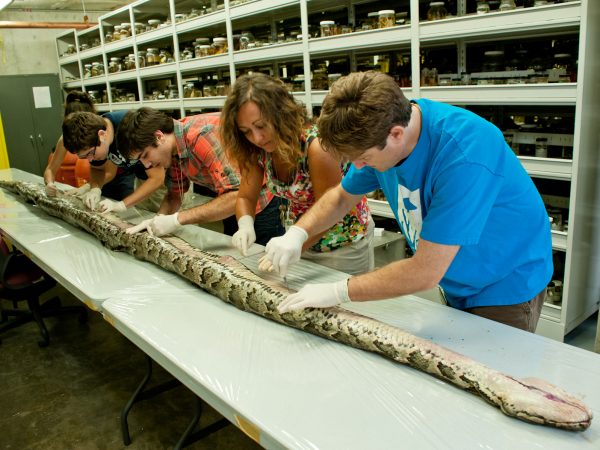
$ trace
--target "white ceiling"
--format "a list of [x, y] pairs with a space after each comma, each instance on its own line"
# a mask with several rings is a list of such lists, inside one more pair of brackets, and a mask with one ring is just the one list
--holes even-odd
[[5, 9], [9, 10], [30, 11], [43, 10], [48, 11], [52, 10], [59, 11], [76, 11], [80, 12], [84, 10], [84, 3], [86, 11], [111, 11], [132, 2], [125, 0], [13, 0], [12, 4]]

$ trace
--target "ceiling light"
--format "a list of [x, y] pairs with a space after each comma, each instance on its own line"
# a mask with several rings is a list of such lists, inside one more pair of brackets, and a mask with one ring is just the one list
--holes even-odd
[[10, 5], [13, 1], [14, 0], [0, 0], [0, 10], [1, 10]]

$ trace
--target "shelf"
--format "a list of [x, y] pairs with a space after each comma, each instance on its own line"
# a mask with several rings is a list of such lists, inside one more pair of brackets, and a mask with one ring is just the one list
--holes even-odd
[[173, 26], [166, 26], [154, 30], [139, 34], [135, 38], [136, 42], [139, 48], [143, 44], [147, 44], [151, 42], [167, 38], [172, 38], [173, 34]]
[[581, 17], [581, 1], [576, 1], [567, 3], [550, 5], [533, 8], [518, 8], [512, 11], [500, 12], [494, 12], [489, 14], [454, 17], [442, 20], [430, 22], [421, 22], [419, 26], [420, 42], [447, 41], [458, 38], [463, 39], [491, 40], [493, 37], [508, 36], [513, 39], [520, 36], [539, 35], [540, 32], [548, 33], [554, 31], [564, 29], [578, 29]]
[[299, 0], [264, 0], [260, 1], [250, 2], [235, 6], [230, 8], [230, 16], [232, 20], [253, 16], [292, 5], [300, 5]]
[[179, 109], [181, 105], [180, 99], [169, 99], [167, 100], [143, 101], [141, 106], [145, 106], [160, 110], [167, 109], [171, 110], [172, 109]]
[[565, 159], [545, 158], [522, 156], [517, 156], [527, 171], [531, 176], [543, 178], [555, 179], [570, 180], [572, 175], [572, 160]]
[[184, 108], [188, 109], [193, 108], [222, 108], [224, 104], [226, 97], [222, 96], [215, 96], [211, 97], [204, 97], [188, 98], [184, 98], [183, 101]]
[[224, 23], [225, 19], [225, 14], [224, 10], [220, 10], [191, 19], [175, 24], [176, 33], [180, 33], [199, 30], [208, 27], [223, 23]]
[[377, 200], [372, 199], [368, 198], [368, 204], [372, 214], [377, 216], [389, 218], [395, 218], [395, 217], [387, 201]]
[[[320, 106], [329, 92], [328, 90], [326, 91], [311, 91], [311, 101], [312, 105], [316, 106]], [[415, 97], [413, 93], [412, 88], [401, 88], [405, 96], [410, 99]]]
[[275, 59], [281, 59], [297, 57], [302, 57], [303, 53], [302, 42], [292, 42], [288, 43], [275, 44], [258, 48], [238, 51], [233, 54], [234, 63], [248, 63], [269, 61]]
[[68, 89], [81, 89], [82, 85], [82, 84], [81, 80], [74, 80], [72, 81], [64, 82], [63, 84], [63, 88]]
[[216, 55], [182, 61], [179, 63], [180, 71], [183, 72], [187, 72], [195, 70], [198, 71], [204, 71], [208, 69], [221, 68], [229, 68], [229, 58], [228, 54], [222, 54], [220, 55]]
[[79, 52], [79, 59], [83, 60], [87, 60], [95, 57], [99, 57], [101, 61], [103, 52], [102, 46], [97, 46], [92, 48], [82, 51]]
[[114, 73], [110, 73], [107, 77], [109, 82], [116, 82], [123, 81], [136, 80], [137, 79], [137, 75], [136, 70], [129, 70], [125, 71], [122, 71]]
[[566, 251], [567, 249], [567, 232], [553, 230], [551, 231], [552, 235], [552, 245], [553, 249], [557, 250]]
[[59, 65], [65, 65], [69, 64], [78, 63], [78, 62], [80, 58], [77, 53], [59, 58]]
[[121, 50], [126, 49], [132, 49], [134, 44], [134, 40], [131, 36], [127, 38], [114, 41], [104, 44], [104, 53], [110, 53]]
[[120, 102], [112, 103], [111, 106], [112, 110], [127, 110], [136, 109], [142, 106], [141, 102], [135, 101], [137, 102]]
[[404, 25], [390, 28], [356, 32], [321, 38], [314, 38], [309, 40], [309, 50], [311, 55], [326, 53], [330, 53], [339, 54], [340, 51], [351, 50], [373, 50], [388, 47], [392, 47], [399, 50], [402, 45], [410, 46], [411, 30], [410, 25]]
[[111, 109], [110, 104], [106, 103], [97, 103], [93, 105], [98, 112], [107, 112], [111, 111]]
[[496, 104], [508, 105], [512, 104], [527, 105], [575, 105], [577, 96], [577, 83], [557, 83], [554, 84], [495, 85], [430, 87], [420, 87], [421, 96], [433, 100], [457, 105]]
[[175, 77], [177, 72], [176, 67], [176, 63], [166, 63], [153, 66], [141, 68], [140, 71], [140, 77], [145, 78], [152, 77], [154, 78], [162, 76]]
[[87, 87], [90, 86], [102, 85], [106, 86], [106, 79], [105, 75], [101, 75], [99, 76], [93, 77], [85, 79], [82, 81], [82, 85]]

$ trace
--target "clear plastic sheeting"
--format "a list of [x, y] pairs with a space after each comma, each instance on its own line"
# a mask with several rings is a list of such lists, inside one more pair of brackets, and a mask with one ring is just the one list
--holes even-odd
[[[526, 423], [507, 416], [477, 396], [416, 370], [367, 352], [323, 339], [239, 310], [200, 290], [194, 292], [187, 288], [181, 291], [139, 290], [127, 298], [111, 298], [104, 303], [105, 318], [150, 356], [231, 421], [259, 436], [260, 444], [268, 448], [329, 449], [379, 449], [402, 448], [435, 449], [462, 448], [513, 449], [600, 449], [600, 427], [594, 423], [586, 432], [571, 432]], [[411, 296], [398, 299], [352, 305], [348, 308], [402, 328], [416, 335], [457, 351], [491, 367], [515, 376], [542, 378], [583, 399], [598, 418], [600, 411], [600, 356], [583, 350], [499, 324]]]
[[[327, 449], [378, 449], [401, 448], [436, 449], [460, 448], [513, 449], [600, 449], [600, 427], [594, 422], [586, 432], [571, 432], [529, 424], [507, 416], [481, 398], [424, 373], [374, 354], [323, 339], [239, 310], [161, 268], [103, 248], [96, 238], [17, 200], [0, 189], [0, 226], [22, 250], [89, 306], [102, 310], [106, 320], [208, 403], [266, 448]], [[519, 378], [539, 377], [582, 399], [600, 420], [600, 355], [566, 345], [408, 295], [399, 299], [351, 304], [344, 307], [395, 326], [460, 353], [494, 369]], [[287, 277], [289, 288], [298, 289], [307, 282], [330, 282], [348, 276], [304, 260], [291, 268]], [[230, 238], [196, 227], [192, 229], [204, 250], [234, 255], [226, 249]], [[280, 276], [257, 271], [258, 253], [238, 260], [268, 281], [282, 282]], [[0, 172], [0, 180], [12, 175], [23, 181], [41, 181], [40, 177], [13, 170]]]

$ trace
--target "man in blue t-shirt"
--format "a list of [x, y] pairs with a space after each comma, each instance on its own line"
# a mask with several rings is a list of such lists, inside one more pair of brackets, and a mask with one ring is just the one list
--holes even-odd
[[[97, 209], [103, 212], [122, 212], [151, 195], [155, 191], [164, 184], [165, 172], [163, 168], [157, 167], [147, 169], [137, 161], [130, 162], [124, 157], [117, 147], [117, 133], [121, 122], [127, 111], [118, 111], [104, 114], [100, 116], [90, 112], [78, 112], [70, 114], [65, 118], [62, 126], [64, 147], [70, 152], [77, 154], [78, 158], [90, 160], [90, 183], [68, 192], [68, 194], [80, 196], [87, 207], [93, 210]], [[134, 190], [134, 176], [144, 180], [144, 183]], [[106, 199], [101, 201], [101, 194], [114, 200]]]
[[374, 300], [410, 294], [441, 285], [450, 306], [529, 331], [535, 331], [545, 295], [545, 289], [553, 273], [551, 232], [546, 210], [533, 182], [506, 143], [500, 130], [479, 116], [460, 108], [427, 100], [408, 101], [392, 78], [377, 72], [352, 73], [335, 83], [323, 104], [319, 125], [323, 147], [353, 162], [351, 169], [339, 185], [324, 195], [284, 236], [272, 239], [267, 245], [262, 267], [285, 274], [289, 265], [299, 259], [303, 242], [311, 235], [334, 223], [365, 193], [381, 187], [414, 254], [412, 258], [397, 261], [372, 272], [335, 283], [309, 284], [287, 298], [279, 307], [280, 312], [310, 307], [330, 307], [344, 302]]

